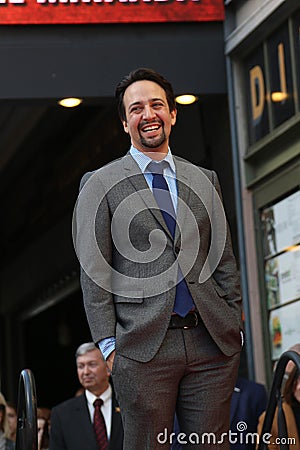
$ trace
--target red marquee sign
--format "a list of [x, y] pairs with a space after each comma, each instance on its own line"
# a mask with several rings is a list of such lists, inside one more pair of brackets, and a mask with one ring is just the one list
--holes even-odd
[[17, 25], [36, 24], [62, 24], [113, 23], [180, 22], [220, 21], [224, 20], [224, 4], [223, 0], [0, 0], [0, 25], [19, 24]]

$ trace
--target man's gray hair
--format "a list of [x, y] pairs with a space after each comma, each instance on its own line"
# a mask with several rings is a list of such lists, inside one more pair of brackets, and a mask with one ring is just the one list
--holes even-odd
[[94, 350], [97, 349], [97, 348], [93, 342], [87, 342], [89, 343], [84, 343], [79, 346], [76, 351], [75, 355], [76, 359], [80, 356], [84, 355], [89, 352]]

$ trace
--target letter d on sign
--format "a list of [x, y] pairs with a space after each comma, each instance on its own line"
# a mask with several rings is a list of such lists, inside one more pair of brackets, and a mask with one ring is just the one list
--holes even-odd
[[265, 89], [263, 73], [261, 68], [258, 64], [250, 70], [250, 85], [251, 95], [252, 113], [252, 117], [253, 121], [257, 121], [261, 116], [263, 112], [265, 100]]

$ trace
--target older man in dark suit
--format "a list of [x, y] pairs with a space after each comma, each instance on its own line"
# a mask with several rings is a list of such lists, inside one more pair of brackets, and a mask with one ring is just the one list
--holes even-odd
[[[76, 356], [77, 371], [79, 380], [84, 390], [83, 394], [68, 400], [53, 408], [51, 416], [50, 443], [50, 450], [122, 450], [123, 446], [123, 430], [121, 418], [120, 409], [115, 400], [109, 381], [109, 377], [106, 365], [99, 350], [93, 343], [84, 343], [77, 349]], [[96, 408], [94, 405], [96, 400], [102, 402], [99, 413], [102, 421], [100, 433], [100, 442], [95, 427], [95, 420]]]
[[86, 311], [94, 342], [99, 344], [111, 372], [123, 419], [125, 450], [144, 450], [169, 449], [175, 409], [177, 410], [180, 429], [186, 435], [186, 449], [207, 448], [207, 439], [214, 439], [214, 450], [229, 448], [229, 442], [222, 442], [223, 433], [228, 432], [230, 400], [236, 378], [242, 344], [241, 299], [238, 274], [221, 198], [219, 182], [215, 172], [200, 168], [180, 158], [173, 156], [169, 147], [169, 137], [176, 120], [177, 111], [172, 86], [164, 77], [150, 69], [137, 69], [122, 80], [116, 90], [119, 112], [125, 132], [131, 136], [131, 148], [126, 156], [84, 176], [74, 215], [74, 243], [82, 268], [81, 283]]

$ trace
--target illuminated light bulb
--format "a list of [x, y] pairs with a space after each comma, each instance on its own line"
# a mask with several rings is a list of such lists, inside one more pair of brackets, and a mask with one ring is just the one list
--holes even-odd
[[288, 94], [285, 92], [277, 91], [279, 92], [275, 92], [271, 93], [271, 100], [274, 102], [280, 102], [284, 101], [288, 98]]
[[75, 107], [82, 103], [82, 99], [76, 98], [65, 98], [58, 101], [58, 104], [64, 107], [70, 108]]
[[197, 101], [197, 97], [195, 95], [189, 94], [185, 94], [176, 97], [176, 102], [180, 104], [187, 105], [191, 104]]

